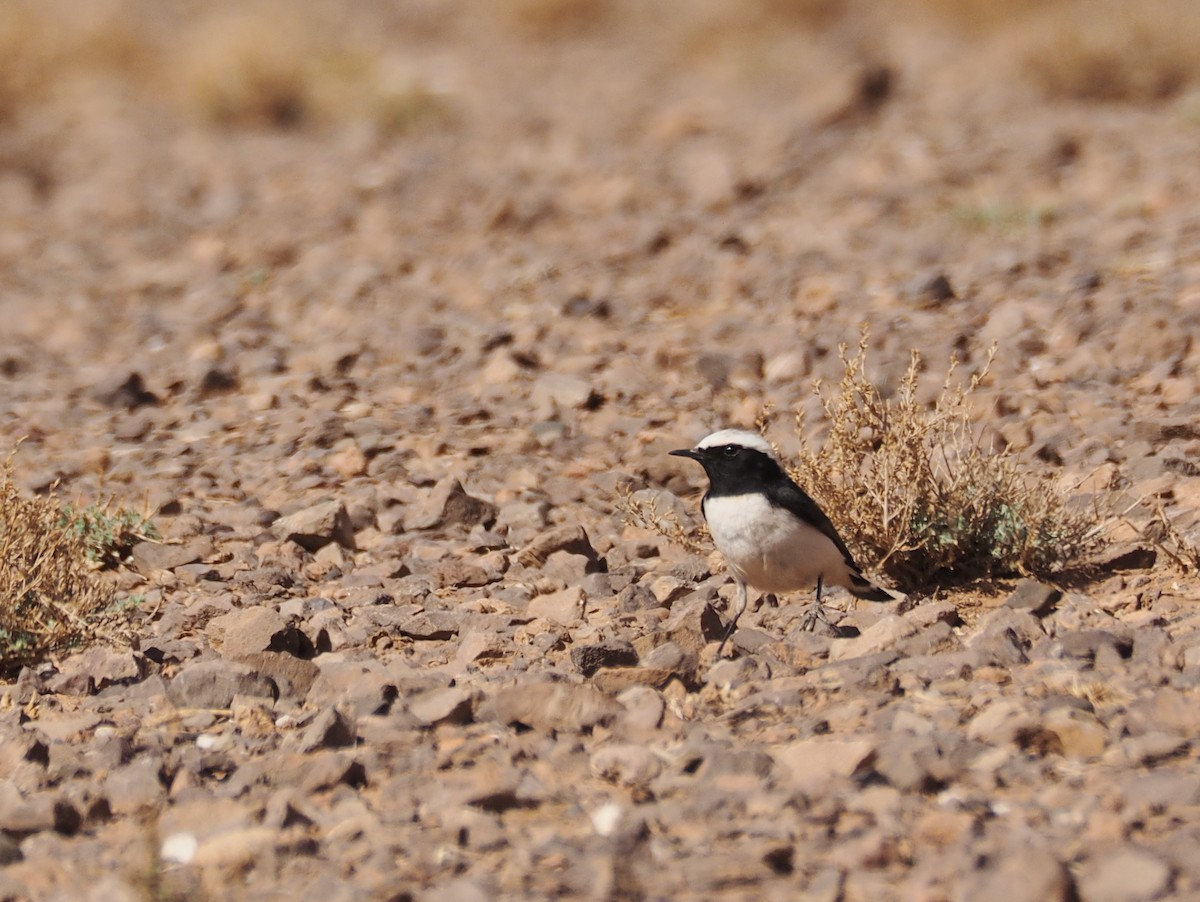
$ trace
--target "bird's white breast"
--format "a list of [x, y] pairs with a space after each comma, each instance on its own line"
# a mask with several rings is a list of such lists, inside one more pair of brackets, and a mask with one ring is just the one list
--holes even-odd
[[787, 592], [813, 585], [819, 576], [830, 582], [843, 583], [848, 572], [842, 554], [829, 538], [785, 509], [772, 505], [764, 494], [749, 493], [744, 495], [711, 497], [705, 500], [704, 513], [714, 542], [736, 574], [746, 582], [763, 592]]

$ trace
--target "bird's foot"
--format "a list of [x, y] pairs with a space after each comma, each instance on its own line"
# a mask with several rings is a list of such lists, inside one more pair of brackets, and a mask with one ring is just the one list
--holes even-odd
[[808, 632], [815, 631], [818, 623], [821, 623], [832, 628], [833, 625], [826, 614], [822, 605], [818, 602], [814, 602], [800, 625], [800, 630]]

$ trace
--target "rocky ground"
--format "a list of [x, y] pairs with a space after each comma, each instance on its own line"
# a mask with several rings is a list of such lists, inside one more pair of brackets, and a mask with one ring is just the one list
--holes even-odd
[[[93, 42], [28, 102], [10, 99], [0, 131], [0, 434], [26, 490], [146, 506], [167, 541], [143, 543], [111, 578], [132, 619], [134, 645], [101, 643], [25, 671], [0, 689], [0, 896], [17, 899], [272, 898], [481, 900], [494, 898], [1110, 900], [1200, 897], [1200, 589], [1162, 554], [1119, 559], [1091, 581], [1058, 587], [1015, 581], [847, 610], [844, 639], [798, 631], [803, 603], [767, 607], [745, 621], [727, 661], [713, 657], [730, 586], [720, 561], [623, 521], [627, 490], [694, 518], [703, 474], [667, 453], [722, 425], [751, 425], [766, 403], [781, 411], [770, 437], [794, 451], [791, 410], [818, 415], [811, 381], [838, 378], [837, 345], [872, 327], [871, 370], [886, 389], [920, 349], [932, 398], [953, 352], [970, 373], [999, 345], [977, 412], [1033, 469], [1053, 471], [1067, 492], [1114, 488], [1125, 501], [1158, 498], [1182, 534], [1191, 535], [1200, 493], [1196, 328], [1200, 327], [1200, 95], [1186, 67], [1169, 85], [1080, 100], [1034, 63], [1057, 20], [1027, 14], [974, 26], [914, 0], [893, 20], [854, 5], [698, 2], [687, 18], [656, 4], [539, 0], [448, 5], [425, 0], [392, 8], [313, 3], [300, 46], [240, 23], [267, 55], [339, 36], [404, 84], [401, 121], [284, 93], [213, 123], [212, 72], [248, 76], [239, 58], [199, 53], [203, 6], [115, 3], [77, 28]], [[1142, 75], [1160, 60], [1118, 57]]]

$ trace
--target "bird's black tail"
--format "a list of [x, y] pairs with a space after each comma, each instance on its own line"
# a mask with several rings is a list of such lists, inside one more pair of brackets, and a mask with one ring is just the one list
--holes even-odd
[[859, 572], [852, 570], [846, 587], [851, 594], [858, 598], [870, 601], [881, 602], [898, 600], [902, 596], [896, 593], [881, 587], [870, 581]]

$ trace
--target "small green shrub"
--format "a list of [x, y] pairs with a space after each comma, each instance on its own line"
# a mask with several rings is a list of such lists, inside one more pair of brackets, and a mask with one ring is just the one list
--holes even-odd
[[81, 542], [88, 560], [102, 567], [111, 568], [118, 566], [130, 553], [134, 545], [143, 540], [160, 538], [149, 518], [124, 508], [109, 512], [107, 505], [93, 505], [79, 510], [69, 505], [62, 510], [58, 524], [64, 531]]

